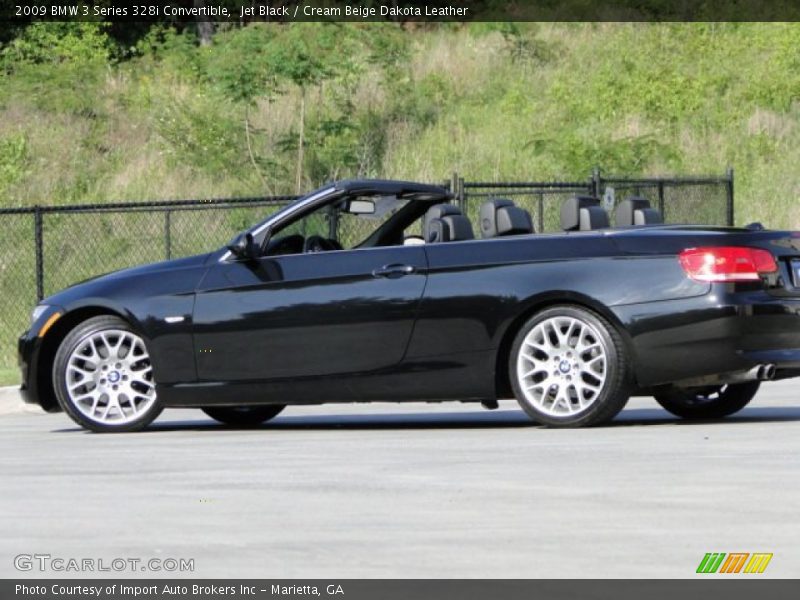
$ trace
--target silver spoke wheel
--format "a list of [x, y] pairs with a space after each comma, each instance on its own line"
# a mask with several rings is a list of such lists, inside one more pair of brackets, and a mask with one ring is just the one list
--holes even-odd
[[595, 403], [604, 388], [608, 371], [608, 351], [600, 334], [592, 325], [580, 319], [569, 316], [555, 316], [539, 322], [525, 337], [517, 355], [516, 370], [519, 387], [526, 400], [541, 413], [553, 417], [567, 417], [583, 412]]
[[66, 390], [70, 403], [85, 417], [97, 423], [112, 425], [123, 425], [136, 420], [149, 410], [156, 401], [156, 394], [152, 373], [152, 364], [144, 342], [137, 334], [121, 329], [107, 329], [92, 333], [80, 340], [68, 357], [65, 376]]

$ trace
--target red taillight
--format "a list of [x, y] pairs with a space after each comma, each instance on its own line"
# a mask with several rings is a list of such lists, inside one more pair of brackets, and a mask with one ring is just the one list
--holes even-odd
[[778, 272], [778, 266], [772, 254], [765, 250], [755, 248], [739, 247], [704, 247], [685, 250], [679, 254], [680, 264], [689, 277], [697, 281], [710, 282], [722, 282], [755, 281], [759, 280], [761, 275]]

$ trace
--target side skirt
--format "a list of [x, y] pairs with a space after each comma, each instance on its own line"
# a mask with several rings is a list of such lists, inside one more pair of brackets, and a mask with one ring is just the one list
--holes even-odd
[[236, 406], [274, 404], [310, 405], [327, 403], [429, 401], [487, 401], [495, 399], [494, 380], [494, 353], [489, 351], [464, 356], [430, 359], [406, 363], [391, 371], [353, 374], [349, 375], [264, 381], [228, 382], [202, 382], [189, 384], [157, 385], [157, 393], [166, 407]]

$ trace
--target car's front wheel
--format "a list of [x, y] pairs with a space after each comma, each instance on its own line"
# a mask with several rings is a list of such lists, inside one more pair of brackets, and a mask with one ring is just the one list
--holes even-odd
[[523, 410], [536, 422], [556, 427], [575, 427], [595, 425], [611, 420], [625, 405], [630, 395], [626, 349], [620, 335], [611, 323], [594, 312], [578, 307], [565, 305], [548, 308], [535, 315], [522, 326], [517, 335], [510, 353], [509, 372], [513, 390]]
[[741, 410], [754, 398], [760, 387], [760, 381], [753, 381], [743, 383], [687, 389], [673, 388], [655, 395], [656, 401], [670, 413], [688, 420], [716, 419], [731, 415]]
[[62, 342], [56, 354], [53, 366], [53, 379], [55, 392], [61, 408], [79, 425], [96, 432], [122, 432], [139, 430], [147, 426], [160, 414], [162, 407], [157, 397], [150, 356], [144, 340], [122, 319], [112, 316], [98, 316], [84, 321], [69, 333]]
[[257, 426], [277, 416], [285, 407], [285, 405], [262, 405], [258, 406], [220, 407], [208, 407], [201, 409], [210, 417], [224, 424], [240, 427], [252, 427]]

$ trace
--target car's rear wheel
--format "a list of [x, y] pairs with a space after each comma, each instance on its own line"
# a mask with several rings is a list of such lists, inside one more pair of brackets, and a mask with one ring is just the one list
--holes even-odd
[[160, 414], [162, 407], [157, 397], [150, 356], [144, 340], [121, 318], [110, 316], [98, 316], [84, 321], [69, 333], [62, 342], [56, 354], [53, 366], [53, 379], [56, 396], [62, 409], [79, 425], [96, 432], [119, 432], [140, 430], [148, 425]]
[[243, 427], [250, 427], [257, 426], [277, 416], [285, 407], [285, 405], [261, 405], [259, 406], [221, 407], [208, 407], [201, 409], [210, 417], [222, 423], [234, 426]]
[[656, 394], [655, 399], [664, 409], [677, 416], [691, 420], [713, 419], [722, 418], [733, 414], [743, 409], [756, 395], [760, 386], [760, 381], [753, 381], [727, 385], [685, 389], [675, 388]]
[[511, 349], [509, 369], [510, 378], [515, 395], [523, 410], [535, 421], [554, 427], [577, 427], [601, 424], [614, 418], [626, 404], [630, 393], [627, 360], [624, 343], [616, 329], [604, 318], [588, 310], [574, 306], [565, 305], [548, 308], [535, 315], [520, 328]]

